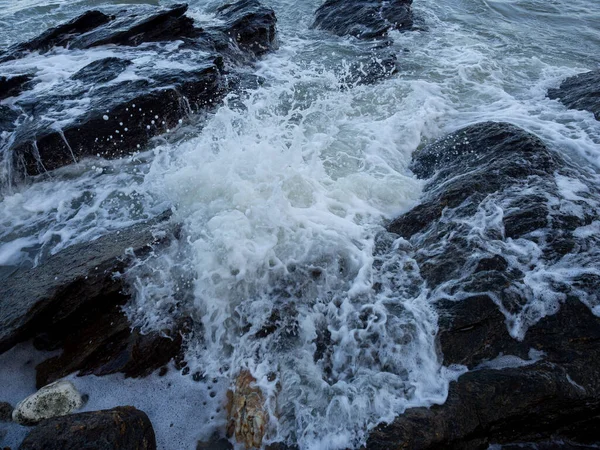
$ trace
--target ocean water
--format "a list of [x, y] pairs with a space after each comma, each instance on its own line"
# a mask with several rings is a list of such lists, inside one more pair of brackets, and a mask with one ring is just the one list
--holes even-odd
[[[384, 233], [385, 224], [417, 203], [423, 185], [408, 169], [412, 152], [453, 130], [484, 120], [507, 121], [536, 134], [552, 148], [596, 173], [600, 168], [600, 126], [590, 112], [569, 110], [545, 94], [568, 76], [600, 67], [600, 13], [593, 0], [415, 0], [413, 7], [421, 31], [392, 34], [392, 51], [399, 56], [399, 73], [377, 84], [349, 86], [343, 82], [350, 65], [368, 51], [366, 44], [309, 28], [320, 0], [265, 0], [278, 17], [279, 50], [262, 58], [251, 70], [265, 79], [265, 84], [226, 101], [208, 116], [202, 127], [187, 125], [181, 138], [158, 139], [149, 151], [116, 161], [87, 160], [32, 183], [13, 182], [7, 163], [0, 170], [0, 271], [43, 263], [44, 258], [74, 243], [85, 242], [170, 209], [182, 229], [181, 238], [135, 265], [126, 273], [134, 296], [126, 311], [133, 322], [147, 330], [161, 329], [183, 315], [193, 316], [197, 329], [186, 353], [191, 374], [183, 376], [172, 367], [167, 376], [128, 381], [119, 376], [71, 378], [78, 388], [90, 395], [88, 410], [132, 403], [147, 412], [154, 424], [160, 449], [195, 449], [195, 442], [225, 431], [226, 391], [242, 368], [251, 371], [265, 395], [270, 419], [265, 442], [293, 441], [303, 449], [359, 448], [374, 425], [389, 421], [409, 407], [445, 402], [449, 382], [465, 369], [442, 366], [434, 348], [437, 318], [405, 240]], [[145, 3], [166, 5], [170, 2], [0, 0], [0, 46], [5, 46], [33, 36], [88, 9], [113, 4]], [[42, 82], [35, 90], [51, 90], [89, 62], [115, 54], [119, 49], [102, 48], [84, 52], [61, 50], [0, 64], [0, 75], [40, 69]], [[10, 382], [31, 356], [20, 346], [1, 357], [0, 386], [4, 397], [14, 402], [33, 391], [33, 381]], [[189, 14], [199, 22], [209, 21], [220, 1], [191, 0]], [[275, 315], [280, 327], [266, 338], [255, 337]], [[26, 431], [12, 427], [4, 440], [13, 446]], [[315, 361], [318, 343], [328, 343], [326, 354]], [[67, 121], [78, 113], [76, 105], [59, 119]], [[376, 242], [387, 241], [393, 252], [381, 252]], [[196, 371], [203, 375], [198, 382], [191, 377]]]

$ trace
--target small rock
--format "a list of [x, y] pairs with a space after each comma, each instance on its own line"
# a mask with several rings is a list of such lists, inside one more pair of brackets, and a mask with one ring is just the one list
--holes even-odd
[[227, 433], [229, 437], [234, 437], [238, 443], [242, 444], [247, 448], [260, 448], [266, 429], [266, 425], [268, 421], [268, 414], [265, 409], [265, 404], [264, 397], [260, 388], [255, 385], [256, 380], [247, 370], [243, 370], [237, 377], [234, 391], [229, 391], [227, 408], [228, 414], [228, 424]]
[[58, 381], [42, 388], [38, 391], [25, 399], [18, 404], [12, 414], [13, 421], [23, 425], [31, 425], [40, 422], [41, 420], [66, 415], [77, 409], [81, 408], [84, 403], [82, 397], [71, 382], [67, 381]]
[[595, 70], [567, 78], [562, 82], [559, 88], [548, 90], [548, 97], [552, 99], [557, 99], [570, 109], [585, 110], [592, 112], [597, 120], [600, 120], [600, 70]]
[[156, 450], [155, 434], [151, 423], [146, 414], [133, 407], [127, 406], [108, 410], [80, 413], [46, 420], [32, 430], [20, 446], [19, 450], [79, 450], [84, 449], [105, 450]]
[[0, 402], [0, 422], [8, 422], [12, 421], [12, 415], [13, 409], [12, 405], [7, 402]]

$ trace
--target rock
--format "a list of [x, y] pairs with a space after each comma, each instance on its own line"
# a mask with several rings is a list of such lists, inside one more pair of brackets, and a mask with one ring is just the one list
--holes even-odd
[[246, 370], [242, 370], [236, 379], [234, 390], [228, 392], [228, 402], [227, 406], [228, 416], [228, 422], [227, 431], [228, 437], [234, 437], [237, 442], [245, 446], [245, 448], [261, 448], [262, 442], [268, 422], [268, 414], [265, 408], [265, 400], [261, 390], [255, 385], [256, 379]]
[[96, 450], [156, 450], [155, 434], [150, 421], [145, 413], [129, 406], [108, 410], [80, 413], [46, 420], [33, 429], [25, 439], [19, 448], [21, 450], [76, 450], [92, 448]]
[[13, 408], [11, 404], [7, 402], [0, 402], [0, 422], [8, 422], [12, 421], [12, 416]]
[[273, 50], [277, 48], [276, 18], [273, 10], [263, 6], [256, 0], [242, 0], [237, 2], [225, 4], [218, 9], [217, 16], [218, 19], [225, 21], [225, 25], [220, 29], [233, 39], [239, 47], [258, 56]]
[[[113, 159], [129, 154], [147, 145], [151, 138], [177, 126], [181, 118], [217, 103], [226, 92], [219, 67], [220, 59], [215, 60], [194, 71], [183, 71], [175, 70], [156, 73], [149, 79], [125, 81], [116, 85], [94, 89], [89, 111], [57, 131], [39, 115], [46, 113], [37, 99], [25, 99], [18, 104], [29, 117], [37, 117], [40, 121], [29, 121], [17, 131], [16, 143], [12, 148], [16, 165], [31, 175], [42, 173], [76, 162], [85, 157], [98, 156]], [[61, 101], [56, 102], [49, 98], [52, 105], [62, 105]]]
[[[534, 298], [525, 281], [528, 272], [539, 270], [564, 272], [563, 265], [581, 268], [594, 287], [598, 284], [588, 266], [600, 253], [596, 239], [577, 230], [583, 230], [599, 218], [598, 188], [583, 171], [549, 150], [538, 138], [511, 125], [499, 123], [482, 123], [459, 131], [423, 149], [414, 156], [412, 171], [421, 178], [429, 178], [420, 204], [390, 224], [388, 230], [410, 240], [416, 249], [415, 259], [419, 265], [420, 274], [432, 290], [433, 298], [442, 299], [451, 297], [461, 299], [492, 292], [496, 304], [504, 310], [515, 333], [536, 319], [535, 307], [527, 306]], [[562, 279], [558, 274], [552, 281], [542, 282], [547, 295], [555, 299], [548, 302], [548, 313], [557, 309], [558, 302], [569, 294], [594, 302], [593, 286], [582, 286], [581, 277], [573, 272]], [[515, 253], [514, 240], [523, 248], [536, 248], [533, 252]], [[580, 193], [573, 196], [564, 186], [572, 182]]]
[[[131, 250], [138, 256], [142, 256], [153, 247], [176, 232], [176, 227], [162, 222], [169, 216], [162, 216], [147, 224], [139, 224], [115, 234], [105, 236], [93, 242], [68, 248], [44, 261], [42, 265], [33, 269], [16, 271], [0, 288], [0, 322], [3, 326], [0, 343], [0, 350], [5, 351], [19, 341], [33, 337], [33, 343], [36, 348], [48, 351], [62, 348], [62, 354], [43, 361], [36, 368], [36, 385], [40, 387], [73, 373], [101, 376], [119, 372], [128, 377], [143, 377], [162, 367], [174, 358], [182, 358], [183, 336], [191, 330], [191, 320], [182, 318], [169, 329], [144, 333], [138, 328], [133, 329], [122, 309], [129, 297], [121, 274], [127, 268]], [[36, 283], [24, 282], [29, 277], [35, 277]], [[18, 283], [27, 283], [26, 288]]]
[[36, 385], [40, 386], [71, 374], [104, 376], [115, 373], [122, 373], [127, 377], [145, 377], [168, 363], [175, 358], [182, 358], [183, 335], [187, 333], [191, 327], [189, 323], [181, 321], [172, 329], [166, 329], [159, 332], [142, 333], [139, 328], [131, 329], [131, 325], [122, 311], [119, 303], [106, 308], [99, 308], [91, 311], [87, 310], [80, 316], [72, 319], [73, 323], [65, 334], [65, 327], [55, 327], [41, 337], [44, 341], [40, 346], [40, 338], [33, 341], [40, 349], [49, 344], [63, 348], [61, 355], [46, 360], [36, 366]]
[[315, 11], [315, 20], [312, 27], [323, 29], [339, 36], [350, 35], [362, 39], [379, 39], [384, 38], [389, 30], [393, 29], [403, 31], [411, 29], [413, 24], [411, 8], [412, 0], [392, 0], [388, 1], [378, 0], [328, 0]]
[[[194, 115], [208, 111], [239, 84], [231, 73], [236, 67], [249, 64], [258, 56], [277, 47], [274, 11], [261, 5], [255, 0], [242, 0], [222, 7], [217, 12], [218, 23], [201, 28], [195, 26], [193, 20], [185, 15], [187, 5], [176, 5], [163, 9], [147, 5], [108, 8], [105, 12], [91, 11], [69, 22], [49, 30], [33, 40], [11, 47], [3, 60], [26, 57], [29, 51], [49, 52], [57, 46], [83, 50], [103, 45], [113, 45], [112, 50], [119, 55], [119, 46], [127, 46], [122, 58], [117, 56], [94, 61], [54, 86], [52, 92], [29, 94], [25, 92], [14, 100], [13, 108], [4, 115], [0, 109], [0, 125], [6, 122], [5, 131], [13, 131], [14, 112], [21, 115], [20, 123], [10, 140], [15, 178], [20, 174], [37, 175], [77, 162], [86, 157], [118, 158], [145, 149], [154, 136], [166, 133]], [[155, 51], [157, 60], [180, 62], [184, 58], [186, 69], [160, 69], [149, 66], [134, 55], [138, 52]], [[126, 70], [132, 74], [119, 81], [118, 76]], [[178, 41], [177, 45], [149, 44]], [[142, 42], [147, 44], [142, 50], [135, 50]], [[74, 101], [80, 106], [72, 109]]]
[[15, 121], [18, 119], [19, 113], [15, 111], [6, 105], [0, 105], [0, 147], [6, 139], [6, 135], [11, 132], [16, 128]]
[[121, 304], [125, 297], [123, 279], [118, 276], [128, 265], [128, 254], [134, 253], [139, 256], [150, 250], [151, 246], [170, 236], [175, 227], [166, 223], [168, 215], [164, 215], [146, 223], [141, 223], [119, 232], [106, 235], [92, 242], [71, 246], [60, 252], [47, 258], [40, 266], [30, 269], [21, 269], [16, 271], [3, 281], [0, 286], [0, 353], [4, 352], [17, 343], [44, 332], [50, 327], [59, 327], [86, 309], [91, 311], [96, 307], [109, 304]]
[[540, 139], [510, 124], [488, 123], [474, 124], [414, 153], [412, 170], [418, 177], [428, 179], [420, 204], [388, 225], [388, 229], [410, 241], [405, 247], [418, 266], [418, 272], [429, 288], [428, 296], [439, 315], [438, 345], [443, 365], [462, 364], [470, 370], [450, 385], [448, 400], [442, 405], [407, 410], [392, 423], [373, 429], [366, 446], [370, 449], [487, 449], [491, 444], [514, 445], [537, 443], [548, 448], [563, 442], [585, 446], [599, 443], [596, 427], [600, 420], [600, 383], [597, 378], [600, 349], [600, 319], [589, 310], [597, 305], [600, 281], [590, 268], [600, 256], [600, 241], [587, 232], [599, 221], [600, 195], [591, 175], [547, 148]]
[[183, 38], [196, 36], [199, 32], [194, 27], [192, 18], [185, 16], [187, 5], [173, 5], [164, 9], [158, 9], [152, 6], [140, 5], [139, 7], [128, 9], [120, 9], [114, 8], [105, 12], [95, 11], [89, 11], [70, 21], [50, 29], [30, 41], [14, 45], [8, 51], [4, 60], [22, 57], [27, 52], [36, 51], [44, 53], [55, 47], [68, 47], [74, 49], [87, 49], [98, 46], [111, 44], [118, 45], [137, 46], [145, 42], [171, 41]]
[[84, 402], [81, 396], [72, 383], [68, 381], [58, 381], [41, 388], [35, 393], [18, 403], [13, 412], [12, 417], [15, 422], [24, 425], [33, 425], [45, 419], [66, 415], [82, 407]]
[[14, 96], [18, 95], [22, 90], [26, 89], [27, 83], [31, 81], [34, 76], [30, 74], [24, 74], [10, 77], [0, 76], [0, 100], [2, 100]]
[[113, 57], [109, 57], [92, 62], [71, 76], [71, 79], [80, 81], [91, 84], [105, 83], [115, 78], [123, 72], [132, 62], [124, 59]]
[[563, 81], [559, 88], [548, 90], [548, 97], [552, 99], [556, 99], [562, 102], [566, 106], [571, 109], [584, 110], [592, 112], [597, 120], [600, 120], [600, 69], [570, 77]]

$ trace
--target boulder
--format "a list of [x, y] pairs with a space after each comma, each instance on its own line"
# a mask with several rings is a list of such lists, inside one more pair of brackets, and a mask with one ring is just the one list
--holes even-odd
[[486, 122], [464, 128], [414, 153], [412, 170], [418, 177], [427, 179], [420, 204], [390, 223], [387, 230], [405, 238], [410, 252], [427, 287], [429, 300], [439, 313], [438, 347], [444, 365], [461, 364], [470, 370], [450, 385], [448, 399], [443, 405], [409, 409], [392, 423], [373, 429], [366, 446], [370, 449], [485, 449], [494, 444], [510, 446], [538, 443], [548, 449], [567, 441], [568, 445], [596, 445], [600, 440], [595, 430], [600, 420], [600, 384], [597, 378], [600, 349], [600, 318], [592, 313], [597, 304], [600, 281], [592, 267], [600, 256], [600, 242], [592, 231], [600, 218], [599, 190], [590, 174], [547, 147], [540, 139], [510, 124]]
[[[12, 147], [16, 165], [31, 176], [77, 162], [83, 157], [100, 156], [110, 159], [119, 158], [145, 147], [151, 138], [176, 127], [181, 119], [191, 113], [197, 112], [218, 102], [227, 91], [219, 68], [222, 62], [218, 58], [193, 71], [170, 70], [152, 73], [148, 79], [124, 81], [115, 85], [94, 88], [90, 101], [89, 110], [58, 130], [53, 127], [51, 122], [41, 117], [47, 113], [59, 110], [67, 99], [51, 96], [41, 101], [36, 98], [25, 98], [17, 103], [24, 113], [37, 120], [27, 122], [16, 131], [15, 143]], [[75, 79], [92, 76], [99, 63], [93, 68], [86, 67], [74, 75]], [[80, 92], [69, 92], [68, 97], [86, 97], [87, 87]], [[114, 68], [102, 76], [109, 78], [114, 74]]]
[[559, 88], [551, 89], [548, 90], [548, 97], [552, 99], [557, 99], [570, 109], [585, 110], [592, 112], [597, 120], [600, 120], [600, 68], [592, 71], [584, 73], [568, 78], [562, 82]]
[[67, 381], [58, 381], [43, 387], [33, 394], [19, 402], [12, 413], [12, 417], [15, 422], [24, 425], [34, 425], [45, 419], [66, 415], [82, 407], [84, 402], [82, 397], [71, 382]]
[[257, 56], [264, 54], [277, 48], [276, 18], [273, 10], [263, 6], [256, 0], [241, 0], [234, 3], [228, 3], [218, 8], [216, 17], [225, 22], [219, 29], [232, 39], [236, 43], [238, 47]]
[[124, 230], [103, 236], [92, 242], [71, 246], [60, 252], [47, 258], [41, 265], [30, 269], [21, 269], [16, 271], [3, 281], [0, 287], [0, 353], [4, 352], [17, 343], [28, 339], [52, 326], [58, 325], [72, 315], [95, 304], [119, 301], [123, 297], [124, 283], [119, 275], [127, 266], [131, 251], [139, 256], [151, 250], [152, 246], [163, 239], [165, 230], [173, 232], [173, 226], [166, 223], [168, 215], [164, 215], [147, 223], [141, 223]]
[[41, 423], [30, 432], [19, 447], [20, 450], [82, 450], [86, 449], [103, 450], [156, 450], [155, 434], [150, 421], [145, 413], [129, 406], [108, 410], [80, 413], [46, 420]]
[[363, 39], [382, 39], [387, 35], [388, 31], [393, 29], [403, 31], [412, 29], [413, 21], [411, 8], [412, 0], [392, 0], [388, 1], [378, 0], [328, 0], [316, 10], [313, 27], [325, 30], [335, 35], [344, 36], [348, 35]]
[[[30, 92], [25, 89], [4, 112], [0, 109], [0, 125], [8, 132], [15, 128], [15, 114], [22, 117], [10, 140], [10, 150], [13, 156], [14, 174], [38, 175], [77, 162], [86, 157], [118, 158], [145, 149], [153, 137], [168, 132], [190, 117], [210, 110], [229, 92], [238, 86], [231, 72], [241, 65], [246, 65], [277, 46], [274, 11], [253, 0], [241, 0], [236, 3], [224, 5], [217, 12], [217, 22], [204, 27], [196, 26], [191, 18], [186, 17], [187, 5], [176, 5], [165, 8], [143, 5], [107, 8], [104, 12], [90, 11], [71, 21], [51, 29], [34, 39], [11, 47], [0, 60], [23, 58], [31, 51], [46, 52], [58, 51], [57, 46], [83, 50], [109, 44], [115, 56], [94, 61], [52, 87], [52, 92]], [[177, 69], [151, 67], [135, 56], [139, 52], [155, 51], [157, 60], [173, 61]], [[121, 58], [119, 47], [125, 47]], [[173, 40], [176, 44], [164, 45]], [[128, 75], [119, 77], [126, 70]], [[141, 43], [147, 44], [138, 50]]]
[[198, 32], [194, 26], [192, 18], [185, 16], [187, 5], [180, 4], [161, 9], [145, 5], [134, 8], [126, 9], [114, 8], [103, 12], [95, 10], [89, 11], [70, 21], [48, 30], [32, 40], [17, 44], [8, 49], [4, 58], [0, 58], [0, 62], [21, 57], [27, 52], [37, 51], [41, 53], [47, 52], [54, 47], [68, 47], [74, 49], [87, 49], [107, 44], [134, 46], [147, 42], [171, 41], [183, 38], [196, 36]]

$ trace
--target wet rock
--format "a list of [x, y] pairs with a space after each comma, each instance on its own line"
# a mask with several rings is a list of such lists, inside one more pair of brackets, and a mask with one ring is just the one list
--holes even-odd
[[[460, 309], [451, 309], [451, 321], [442, 321], [440, 336], [445, 363], [464, 363], [473, 369], [451, 384], [448, 399], [444, 405], [409, 410], [390, 425], [380, 427], [371, 435], [368, 448], [396, 448], [429, 449], [442, 447], [452, 449], [484, 449], [493, 443], [570, 441], [582, 445], [597, 444], [599, 440], [595, 428], [600, 420], [600, 385], [595, 374], [598, 370], [597, 358], [600, 354], [600, 319], [592, 314], [587, 307], [575, 299], [570, 299], [556, 315], [545, 318], [529, 329], [524, 341], [513, 340], [507, 333], [503, 317], [496, 312], [493, 304], [488, 304], [487, 324], [481, 329], [480, 312], [468, 309], [475, 304], [468, 301], [456, 302]], [[544, 352], [541, 361], [525, 361], [512, 367], [491, 362], [480, 363], [495, 358], [521, 354], [526, 348]], [[485, 340], [494, 347], [482, 345]]]
[[11, 404], [7, 402], [0, 402], [0, 422], [8, 422], [12, 421], [12, 416], [13, 408]]
[[225, 21], [225, 25], [221, 29], [232, 39], [236, 42], [239, 47], [258, 56], [277, 48], [276, 18], [273, 10], [263, 6], [256, 0], [242, 0], [237, 2], [225, 4], [218, 9], [217, 16], [218, 19]]
[[149, 251], [153, 245], [169, 237], [174, 230], [174, 226], [166, 222], [168, 214], [146, 223], [141, 223], [119, 232], [106, 235], [92, 242], [71, 246], [60, 252], [47, 258], [39, 267], [17, 270], [2, 282], [0, 286], [0, 352], [4, 352], [17, 343], [45, 332], [52, 327], [59, 327], [71, 318], [87, 309], [92, 311], [97, 305], [117, 304], [122, 303], [125, 296], [123, 279], [119, 276], [127, 266], [131, 252], [139, 256]]
[[129, 406], [101, 411], [87, 412], [46, 420], [33, 429], [24, 440], [19, 449], [24, 450], [77, 450], [88, 448], [93, 444], [94, 450], [156, 450], [155, 434], [149, 419], [145, 413]]
[[[49, 30], [37, 38], [10, 48], [3, 60], [25, 57], [29, 51], [51, 52], [54, 47], [67, 47], [71, 49], [84, 49], [110, 44], [117, 55], [121, 46], [127, 46], [127, 58], [117, 56], [94, 61], [59, 83], [48, 93], [24, 94], [15, 99], [12, 113], [21, 114], [20, 124], [12, 136], [10, 145], [16, 177], [20, 174], [37, 175], [77, 162], [86, 157], [118, 158], [145, 149], [153, 137], [169, 132], [182, 122], [209, 110], [221, 101], [225, 94], [238, 87], [234, 71], [237, 67], [251, 63], [256, 57], [277, 47], [274, 11], [261, 5], [255, 0], [243, 0], [221, 7], [217, 13], [218, 23], [196, 28], [192, 19], [186, 16], [187, 5], [176, 5], [162, 9], [147, 5], [108, 8], [105, 12], [91, 11], [72, 21]], [[142, 42], [147, 44], [140, 52], [156, 51], [156, 59], [171, 61], [179, 67], [184, 60], [185, 69], [159, 69], [140, 62], [133, 56]], [[0, 124], [6, 121], [6, 131], [12, 131], [15, 119], [12, 115], [4, 121], [0, 110]], [[134, 76], [119, 81], [118, 76], [126, 69]], [[177, 40], [177, 45], [165, 44]]]
[[83, 81], [82, 82], [94, 84], [107, 82], [115, 78], [123, 72], [128, 66], [132, 64], [131, 61], [114, 57], [110, 57], [92, 62], [71, 76], [71, 79]]
[[2, 100], [14, 96], [18, 95], [22, 90], [26, 89], [27, 83], [33, 79], [33, 75], [29, 74], [23, 74], [25, 75], [10, 76], [8, 77], [4, 76], [0, 76], [0, 100]]
[[339, 36], [351, 35], [361, 39], [379, 39], [385, 37], [388, 31], [392, 29], [403, 31], [411, 29], [413, 24], [411, 8], [412, 0], [393, 0], [389, 1], [375, 0], [328, 0], [315, 11], [315, 20], [312, 27], [323, 29]]
[[[588, 226], [599, 218], [598, 188], [584, 172], [547, 148], [538, 138], [511, 125], [500, 123], [484, 123], [471, 126], [450, 135], [416, 153], [411, 168], [418, 177], [429, 178], [420, 204], [390, 224], [387, 229], [410, 240], [417, 250], [415, 256], [422, 276], [437, 298], [466, 298], [492, 292], [494, 299], [515, 320], [508, 326], [519, 327], [518, 320], [531, 321], [524, 308], [532, 297], [524, 280], [526, 273], [551, 267], [559, 271], [563, 264], [584, 269], [600, 254], [595, 238], [574, 231]], [[589, 294], [577, 287], [575, 277], [548, 281], [547, 289], [558, 299], [570, 293], [587, 301]], [[564, 183], [573, 183], [581, 193], [572, 198], [570, 193], [564, 191]], [[535, 252], [516, 255], [515, 239], [522, 248], [536, 248]]]
[[139, 7], [128, 9], [119, 9], [115, 8], [103, 12], [91, 10], [70, 21], [48, 30], [39, 36], [27, 42], [17, 44], [8, 50], [5, 60], [22, 57], [25, 52], [36, 51], [44, 53], [55, 47], [68, 47], [74, 49], [86, 49], [108, 44], [134, 46], [147, 42], [169, 41], [197, 35], [198, 31], [194, 27], [192, 18], [185, 16], [187, 5], [174, 5], [164, 9], [159, 9], [150, 6], [140, 5]]
[[415, 153], [411, 170], [419, 177], [428, 179], [420, 205], [392, 222], [387, 229], [404, 237], [429, 291], [428, 296], [439, 315], [438, 347], [443, 365], [462, 364], [470, 370], [450, 385], [448, 400], [442, 405], [408, 410], [390, 425], [380, 426], [372, 432], [366, 447], [370, 449], [486, 449], [490, 444], [541, 443], [551, 447], [563, 441], [585, 446], [600, 442], [594, 430], [600, 416], [600, 384], [597, 377], [600, 348], [600, 318], [592, 313], [600, 283], [589, 268], [600, 255], [600, 241], [586, 232], [599, 220], [599, 193], [593, 176], [546, 147], [540, 139], [510, 124], [484, 123], [467, 127]]
[[68, 381], [57, 381], [57, 382], [44, 386], [35, 393], [18, 403], [13, 412], [12, 417], [15, 422], [24, 425], [33, 425], [45, 419], [66, 415], [82, 407], [84, 402], [81, 396], [72, 383]]
[[552, 99], [556, 99], [562, 102], [566, 106], [571, 109], [584, 110], [592, 112], [597, 120], [600, 120], [600, 69], [588, 72], [571, 77], [563, 81], [559, 88], [548, 90], [548, 97]]
[[[107, 308], [99, 308], [84, 311], [81, 315], [70, 319], [73, 323], [69, 332], [65, 333], [63, 328], [53, 327], [43, 338], [64, 350], [61, 355], [46, 360], [36, 366], [36, 385], [40, 386], [71, 374], [104, 376], [115, 373], [122, 373], [127, 377], [135, 378], [148, 376], [175, 358], [182, 358], [183, 336], [187, 334], [190, 327], [188, 323], [180, 322], [171, 329], [166, 329], [159, 332], [142, 333], [139, 328], [132, 328], [121, 308], [121, 304], [114, 304]], [[33, 342], [40, 348], [44, 348], [37, 339]]]
[[9, 107], [5, 105], [0, 105], [0, 146], [3, 140], [8, 138], [2, 135], [13, 131], [16, 127], [15, 122], [20, 114]]
[[268, 421], [268, 415], [265, 408], [265, 400], [261, 390], [255, 385], [256, 380], [247, 370], [243, 370], [238, 376], [233, 391], [228, 391], [228, 402], [227, 406], [228, 416], [228, 422], [227, 433], [229, 437], [234, 437], [237, 442], [245, 446], [245, 448], [261, 448], [262, 442]]
[[127, 81], [108, 87], [95, 89], [89, 111], [57, 131], [39, 115], [45, 112], [37, 99], [25, 99], [18, 104], [29, 117], [39, 118], [39, 121], [29, 121], [17, 131], [16, 143], [12, 148], [16, 165], [32, 176], [77, 162], [84, 157], [98, 156], [113, 159], [129, 154], [147, 145], [151, 138], [177, 126], [181, 118], [217, 103], [226, 92], [224, 83], [219, 68], [220, 61], [217, 59], [194, 71], [168, 71], [154, 74], [150, 79]]

